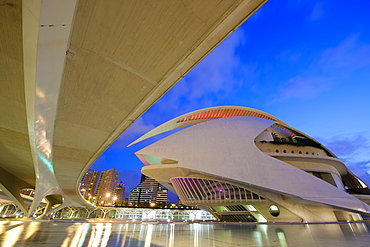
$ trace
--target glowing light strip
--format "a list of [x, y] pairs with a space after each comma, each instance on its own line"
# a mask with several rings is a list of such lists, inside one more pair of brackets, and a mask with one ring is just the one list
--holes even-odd
[[[259, 113], [247, 110], [237, 109], [219, 109], [215, 110], [198, 113], [188, 116], [187, 116], [177, 122], [185, 122], [194, 120], [207, 119], [214, 119], [230, 117], [239, 116], [246, 116], [257, 117], [276, 121], [276, 119], [270, 117]], [[292, 131], [286, 130], [290, 132]]]
[[36, 150], [38, 156], [43, 163], [47, 165], [48, 169], [54, 174], [54, 171], [52, 163], [37, 150], [37, 152]]

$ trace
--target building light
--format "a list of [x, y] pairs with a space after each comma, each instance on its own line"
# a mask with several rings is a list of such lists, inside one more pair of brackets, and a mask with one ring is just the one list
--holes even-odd
[[257, 210], [254, 206], [250, 205], [246, 205], [247, 209], [250, 211], [257, 211]]
[[278, 207], [274, 205], [273, 204], [270, 208], [270, 210], [278, 210]]

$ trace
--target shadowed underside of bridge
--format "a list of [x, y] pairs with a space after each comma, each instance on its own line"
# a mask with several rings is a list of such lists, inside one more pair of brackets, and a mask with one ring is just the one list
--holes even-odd
[[[60, 195], [64, 200], [49, 200], [64, 205], [88, 205], [78, 192], [79, 181], [87, 169], [118, 136], [202, 59], [261, 6], [266, 0], [217, 1], [213, 0], [157, 1], [87, 0], [43, 1], [0, 0], [0, 113], [0, 188], [26, 213], [31, 214], [43, 198], [52, 195]], [[25, 188], [36, 188], [35, 199], [29, 210], [19, 195], [19, 190]]]

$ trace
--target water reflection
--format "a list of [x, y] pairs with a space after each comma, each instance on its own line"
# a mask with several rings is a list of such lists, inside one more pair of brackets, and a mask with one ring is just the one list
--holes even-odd
[[153, 229], [153, 225], [148, 225], [147, 228], [147, 232], [145, 240], [145, 247], [149, 247], [151, 246], [151, 242]]
[[25, 233], [25, 239], [28, 240], [32, 241], [33, 237], [35, 237], [38, 231], [40, 226], [40, 222], [30, 222], [28, 225], [28, 226]]
[[174, 224], [170, 224], [170, 232], [169, 241], [169, 245], [167, 246], [172, 247], [174, 246], [174, 236], [175, 238], [174, 229], [175, 225]]
[[1, 235], [4, 237], [4, 241], [0, 241], [1, 242], [3, 247], [8, 247], [15, 246], [17, 240], [23, 231], [23, 223], [21, 222], [16, 221], [4, 226], [3, 231], [5, 232]]
[[193, 225], [194, 231], [194, 236], [193, 234], [194, 242], [194, 247], [198, 247], [199, 238], [198, 237], [199, 231], [198, 233], [199, 228], [199, 224], [197, 223]]
[[80, 224], [76, 225], [78, 226], [76, 230], [74, 226], [67, 228], [68, 235], [67, 236], [64, 240], [61, 246], [63, 247], [74, 246], [79, 247], [83, 246], [84, 243], [86, 238], [86, 235], [90, 227], [90, 224], [88, 223], [86, 224]]
[[285, 233], [282, 229], [278, 228], [277, 230], [276, 228], [276, 233], [279, 240], [280, 246], [283, 247], [287, 247], [288, 245], [287, 246], [287, 242], [286, 238]]
[[147, 225], [123, 223], [79, 223], [57, 222], [32, 222], [10, 221], [0, 221], [0, 245], [5, 247], [18, 246], [74, 246], [78, 247], [113, 246], [143, 246], [147, 247], [154, 246], [192, 246], [196, 247], [205, 246], [238, 246], [242, 245], [261, 246], [279, 246], [283, 247], [290, 246], [367, 246], [370, 241], [369, 223], [314, 224], [272, 224], [268, 225], [238, 224], [201, 224], [197, 223], [185, 225], [164, 223], [155, 225]]
[[90, 247], [99, 247], [99, 246], [103, 247], [107, 246], [108, 242], [111, 232], [112, 224], [110, 223], [99, 223], [101, 224], [97, 224], [92, 227], [92, 233], [90, 239], [90, 240], [87, 246]]

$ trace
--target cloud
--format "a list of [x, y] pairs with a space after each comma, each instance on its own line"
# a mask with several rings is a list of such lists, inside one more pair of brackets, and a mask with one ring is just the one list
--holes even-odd
[[155, 128], [155, 124], [147, 124], [142, 117], [140, 117], [119, 137], [118, 137], [112, 145], [111, 148], [116, 150], [120, 150], [127, 147], [129, 144], [142, 135], [146, 133], [152, 129]]
[[327, 78], [323, 77], [316, 77], [312, 76], [312, 77], [297, 76], [292, 78], [287, 81], [282, 85], [278, 87], [278, 91], [281, 93], [277, 96], [275, 96], [275, 101], [282, 101], [286, 99], [291, 98], [309, 99], [313, 98], [323, 91], [330, 89], [330, 82]]
[[323, 141], [326, 147], [334, 153], [339, 158], [346, 164], [349, 169], [362, 179], [367, 180], [370, 186], [370, 140], [365, 137], [368, 135], [362, 134], [358, 134], [350, 137], [334, 137], [325, 143], [325, 141]]
[[337, 46], [332, 48], [325, 49], [320, 55], [316, 66], [312, 66], [311, 70], [319, 72], [323, 72], [330, 73], [334, 75], [343, 76], [347, 76], [355, 71], [359, 69], [370, 65], [370, 44], [366, 43], [360, 43], [358, 34], [352, 34], [344, 40]]
[[231, 35], [202, 61], [179, 82], [158, 102], [156, 106], [165, 111], [182, 110], [192, 110], [198, 106], [202, 107], [215, 105], [222, 100], [232, 96], [233, 93], [250, 80], [246, 75], [250, 76], [255, 73], [256, 65], [247, 65], [243, 63], [242, 58], [243, 54], [238, 54], [238, 48], [245, 43], [245, 35], [243, 29], [238, 29]]
[[325, 146], [329, 148], [332, 152], [347, 163], [357, 163], [368, 162], [370, 155], [370, 140], [367, 138], [368, 134], [364, 133], [359, 133], [352, 136], [332, 137], [329, 141], [325, 142]]
[[131, 125], [125, 133], [127, 133], [127, 135], [131, 135], [144, 134], [155, 127], [153, 124], [149, 124], [145, 123], [143, 118], [141, 117], [140, 117]]
[[363, 141], [361, 136], [359, 135], [353, 137], [347, 138], [336, 138], [327, 143], [326, 146], [335, 154], [340, 157], [347, 157], [351, 155], [359, 149], [363, 148]]
[[350, 163], [346, 164], [349, 169], [357, 176], [361, 179], [369, 186], [370, 186], [370, 160], [367, 161], [358, 163]]
[[310, 21], [315, 21], [319, 19], [320, 19], [323, 14], [323, 4], [319, 2], [318, 4], [317, 2], [312, 12], [311, 13], [310, 17]]
[[[370, 66], [370, 45], [366, 43], [361, 43], [358, 38], [358, 35], [354, 34], [348, 37], [336, 46], [325, 49], [318, 53], [307, 66], [299, 71], [299, 75], [290, 78], [280, 84], [274, 97], [274, 103], [293, 98], [297, 98], [306, 100], [314, 98], [320, 94], [331, 89], [342, 81], [347, 79], [359, 70]], [[286, 51], [276, 58], [281, 59], [281, 57], [289, 57], [289, 53], [288, 55]]]

